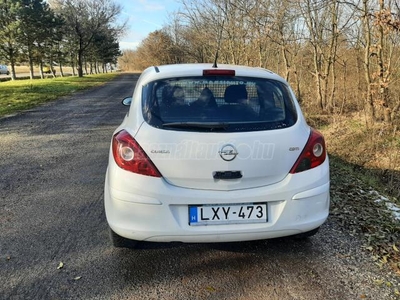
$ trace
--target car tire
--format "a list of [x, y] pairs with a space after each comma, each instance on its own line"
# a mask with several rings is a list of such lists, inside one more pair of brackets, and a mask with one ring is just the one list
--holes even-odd
[[294, 238], [298, 240], [302, 240], [307, 239], [310, 237], [314, 236], [319, 230], [320, 227], [318, 227], [310, 231], [295, 235]]
[[128, 239], [120, 236], [117, 234], [110, 228], [109, 230], [110, 234], [110, 238], [112, 243], [114, 247], [119, 248], [126, 248], [133, 249], [137, 245], [137, 241]]

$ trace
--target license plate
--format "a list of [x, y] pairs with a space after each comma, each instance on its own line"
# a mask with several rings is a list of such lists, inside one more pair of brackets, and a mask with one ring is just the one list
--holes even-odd
[[189, 225], [193, 226], [202, 225], [236, 224], [241, 223], [264, 223], [268, 221], [267, 204], [265, 203], [251, 203], [249, 204], [239, 204], [215, 205], [189, 206]]

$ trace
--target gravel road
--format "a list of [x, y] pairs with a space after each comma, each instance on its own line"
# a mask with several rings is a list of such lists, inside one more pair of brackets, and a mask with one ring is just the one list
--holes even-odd
[[376, 266], [357, 238], [344, 231], [330, 218], [316, 236], [306, 241], [285, 239], [240, 243], [192, 245], [144, 244], [138, 250], [114, 249], [109, 242], [103, 206], [103, 188], [109, 145], [113, 131], [121, 121], [127, 109], [120, 104], [121, 98], [131, 95], [137, 75], [121, 74], [117, 79], [103, 86], [73, 95], [17, 115], [0, 119], [0, 299], [280, 299], [395, 299], [392, 286], [398, 283]]

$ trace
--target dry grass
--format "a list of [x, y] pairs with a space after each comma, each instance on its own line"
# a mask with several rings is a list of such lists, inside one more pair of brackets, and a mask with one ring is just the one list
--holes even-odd
[[398, 275], [400, 275], [400, 223], [388, 208], [389, 202], [400, 208], [400, 134], [398, 127], [380, 122], [367, 126], [364, 115], [360, 113], [349, 113], [345, 115], [314, 115], [307, 118], [310, 125], [317, 128], [324, 134], [330, 158], [331, 178], [331, 217], [350, 233], [361, 236], [365, 248], [371, 255], [376, 264], [381, 267], [388, 266]]
[[374, 186], [377, 188], [381, 188], [388, 192], [393, 196], [400, 197], [400, 131], [398, 127], [381, 122], [377, 122], [372, 126], [366, 124], [363, 114], [359, 113], [352, 113], [345, 115], [336, 115], [309, 117], [309, 123], [313, 126], [318, 128], [325, 136], [328, 152], [351, 164], [356, 171]]
[[[15, 66], [15, 70], [17, 75], [19, 74], [28, 73], [30, 72], [29, 67], [30, 66]], [[72, 67], [65, 66], [64, 68], [63, 66], [63, 72], [66, 73], [72, 73]], [[39, 75], [40, 73], [39, 67], [35, 66], [34, 69], [34, 73], [35, 75]], [[59, 67], [54, 67], [57, 73], [59, 73], [60, 72]]]

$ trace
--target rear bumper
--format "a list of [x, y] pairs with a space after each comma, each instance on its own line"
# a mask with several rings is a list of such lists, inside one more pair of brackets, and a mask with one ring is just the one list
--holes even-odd
[[[105, 207], [107, 220], [112, 230], [122, 237], [143, 241], [166, 242], [191, 242], [195, 243], [228, 242], [264, 239], [287, 236], [310, 231], [322, 225], [328, 217], [330, 200], [329, 195], [329, 164], [328, 159], [320, 167], [294, 175], [290, 174], [282, 181], [273, 185], [245, 190], [227, 191], [217, 191], [195, 190], [176, 187], [168, 184], [162, 179], [138, 175], [124, 171], [115, 166], [110, 165], [107, 171], [105, 186]], [[268, 223], [195, 226], [189, 226], [188, 205], [213, 204], [258, 203], [265, 201], [268, 205]]]

